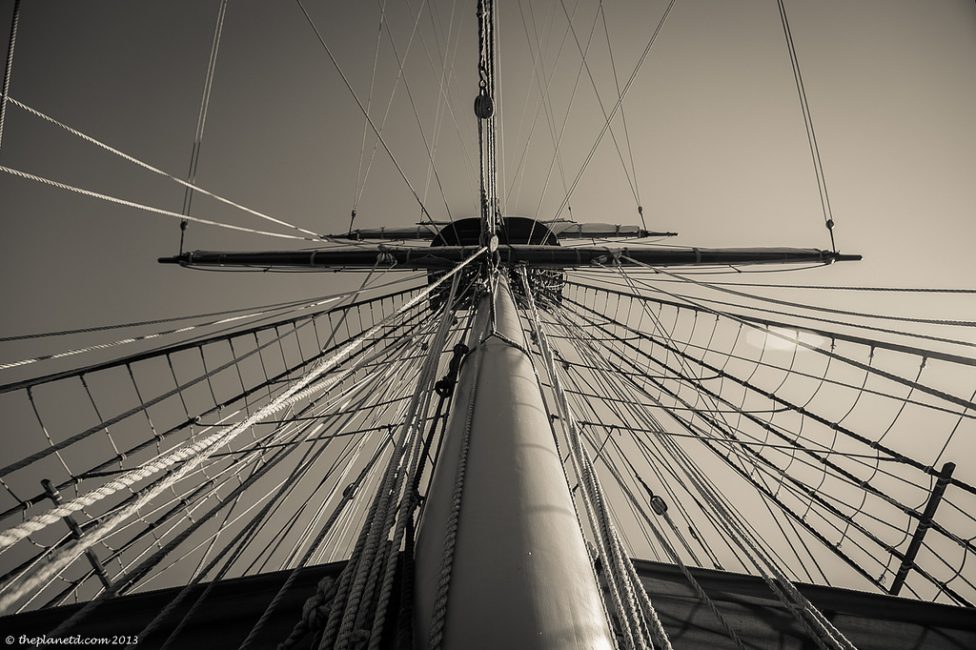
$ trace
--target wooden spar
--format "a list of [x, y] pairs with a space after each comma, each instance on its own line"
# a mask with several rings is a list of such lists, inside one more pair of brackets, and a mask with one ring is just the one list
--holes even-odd
[[[431, 482], [417, 540], [415, 582], [415, 640], [417, 647], [428, 647], [432, 623], [442, 605], [437, 602], [445, 556], [452, 571], [447, 592], [443, 647], [449, 650], [473, 648], [568, 649], [614, 648], [599, 589], [574, 508], [538, 380], [534, 370], [510, 288], [501, 278], [491, 296], [481, 298], [467, 346], [472, 350], [461, 369], [450, 420]], [[451, 553], [445, 540], [456, 497], [460, 495], [456, 541]], [[459, 481], [458, 464], [463, 458], [465, 469]]]
[[[642, 264], [662, 266], [685, 265], [728, 265], [802, 263], [826, 263], [861, 259], [859, 255], [846, 255], [818, 249], [788, 248], [729, 248], [725, 249], [693, 248], [689, 249], [597, 246], [568, 247], [532, 245], [499, 245], [498, 252], [501, 264], [524, 264], [541, 268], [569, 268], [602, 265], [634, 266], [626, 257]], [[339, 268], [373, 268], [377, 265], [405, 270], [449, 269], [476, 252], [477, 246], [407, 247], [377, 246], [342, 249], [248, 252], [225, 252], [195, 251], [172, 257], [160, 258], [159, 263], [204, 266], [270, 268], [277, 267], [334, 269]]]
[[[649, 231], [634, 225], [566, 222], [548, 222], [544, 225], [560, 239], [651, 238], [676, 236], [677, 233], [664, 231]], [[357, 229], [341, 234], [327, 235], [332, 239], [365, 240], [373, 239], [384, 240], [413, 240], [430, 241], [437, 237], [440, 227], [436, 224], [424, 224], [404, 227], [382, 227]]]

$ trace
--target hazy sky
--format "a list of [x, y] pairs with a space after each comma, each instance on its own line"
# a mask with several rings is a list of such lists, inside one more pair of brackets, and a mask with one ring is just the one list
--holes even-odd
[[[841, 251], [863, 253], [865, 261], [760, 279], [814, 284], [971, 287], [976, 285], [976, 126], [976, 5], [968, 0], [792, 2], [786, 2], [821, 153]], [[630, 170], [629, 149], [649, 227], [680, 232], [674, 243], [707, 246], [828, 246], [801, 114], [775, 1], [679, 0], [624, 103], [630, 144], [627, 149], [620, 119], [613, 122]], [[360, 201], [356, 199], [363, 133], [363, 115], [295, 4], [230, 0], [197, 177], [200, 186], [318, 233], [343, 231], [355, 205], [360, 226], [405, 225], [420, 219], [420, 209], [382, 149], [378, 149]], [[300, 298], [344, 288], [355, 281], [332, 274], [286, 275], [201, 273], [155, 263], [158, 256], [177, 252], [179, 222], [0, 174], [1, 336]], [[218, 1], [24, 2], [10, 96], [179, 177], [186, 174]], [[474, 3], [431, 2], [432, 11], [416, 1], [387, 3], [387, 21], [401, 58], [418, 26], [404, 65], [406, 83], [396, 92], [384, 136], [410, 181], [436, 219], [473, 215], [477, 210], [476, 170]], [[500, 1], [500, 103], [503, 199], [508, 213], [550, 219], [604, 122], [584, 71], [545, 194], [553, 142], [532, 69], [535, 44], [540, 42], [556, 131], [565, 117], [581, 61], [571, 34], [559, 48], [574, 3]], [[2, 165], [168, 210], [180, 211], [183, 190], [10, 106], [0, 152]], [[342, 8], [311, 0], [306, 4], [363, 104], [369, 99], [380, 3], [350, 3]], [[570, 201], [576, 220], [637, 223], [636, 201], [608, 136], [590, 163]], [[605, 2], [612, 52], [621, 84], [630, 75], [665, 2]], [[838, 299], [841, 306], [944, 318], [976, 318], [976, 301], [894, 295], [866, 305], [863, 295]], [[288, 243], [194, 224], [188, 229], [187, 248], [268, 250]], [[398, 68], [387, 33], [383, 31], [370, 113], [381, 123]], [[588, 63], [607, 110], [616, 99], [603, 23], [596, 23]], [[230, 223], [267, 227], [255, 218], [198, 196], [193, 214]], [[584, 44], [593, 26], [597, 3], [584, 0], [574, 15], [574, 28]], [[454, 117], [437, 98], [443, 60], [454, 80], [445, 88]], [[443, 196], [430, 172], [418, 120], [431, 147]], [[11, 0], [0, 1], [0, 39], [6, 42]], [[43, 347], [6, 347], [4, 361]], [[368, 160], [375, 138], [367, 133], [365, 153]], [[527, 144], [523, 175], [515, 173]]]

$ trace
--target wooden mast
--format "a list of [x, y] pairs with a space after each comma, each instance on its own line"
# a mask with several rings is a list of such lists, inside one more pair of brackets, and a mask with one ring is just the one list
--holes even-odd
[[414, 631], [416, 647], [459, 649], [519, 648], [527, 650], [608, 649], [615, 645], [547, 412], [511, 289], [499, 268], [498, 240], [499, 214], [496, 190], [494, 109], [495, 51], [493, 0], [478, 0], [479, 38], [479, 92], [474, 105], [478, 121], [481, 168], [481, 246], [487, 247], [474, 323], [468, 336], [469, 353], [461, 370], [449, 420], [429, 488], [416, 542]]
[[[434, 621], [443, 617], [443, 648], [514, 648], [537, 649], [614, 647], [599, 589], [574, 506], [512, 292], [503, 277], [498, 280], [493, 297], [487, 293], [480, 299], [467, 346], [472, 350], [462, 367], [445, 438], [431, 483], [417, 538], [415, 588], [415, 641], [418, 647], [428, 647]], [[453, 543], [448, 539], [456, 518], [456, 534]], [[449, 571], [447, 594], [440, 585]]]

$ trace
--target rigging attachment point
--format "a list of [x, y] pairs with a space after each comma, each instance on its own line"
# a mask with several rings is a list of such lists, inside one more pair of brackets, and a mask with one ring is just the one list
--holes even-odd
[[492, 117], [494, 108], [492, 98], [484, 90], [476, 96], [474, 103], [474, 111], [477, 117], [480, 119], [486, 120]]

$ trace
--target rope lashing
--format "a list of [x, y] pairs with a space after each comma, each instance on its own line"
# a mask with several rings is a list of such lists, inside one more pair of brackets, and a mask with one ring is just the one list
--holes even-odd
[[427, 647], [431, 650], [440, 650], [443, 644], [447, 617], [448, 598], [454, 565], [454, 554], [459, 526], [462, 499], [468, 459], [471, 443], [471, 434], [474, 412], [476, 404], [473, 395], [477, 394], [477, 387], [480, 382], [481, 360], [482, 356], [478, 355], [475, 362], [473, 392], [466, 409], [461, 447], [455, 473], [455, 478], [451, 500], [451, 507], [445, 529], [444, 544], [439, 577]]
[[315, 593], [302, 605], [302, 616], [299, 622], [289, 635], [278, 647], [283, 648], [289, 648], [303, 638], [308, 631], [319, 629], [323, 626], [328, 616], [332, 599], [336, 592], [337, 583], [333, 578], [328, 576], [319, 581]]

